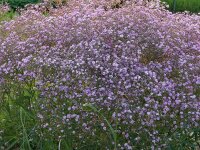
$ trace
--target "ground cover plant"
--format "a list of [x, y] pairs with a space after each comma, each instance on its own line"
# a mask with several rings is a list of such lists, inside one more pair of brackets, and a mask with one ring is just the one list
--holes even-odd
[[159, 1], [154, 2], [138, 1], [79, 1], [71, 0], [66, 7], [59, 10], [48, 16], [35, 11], [28, 11], [11, 21], [0, 26], [0, 139], [1, 149], [74, 149], [100, 150], [108, 149], [112, 150], [125, 149], [200, 149], [200, 143], [200, 34], [200, 16], [194, 14], [190, 15], [185, 13], [174, 14], [166, 10]]

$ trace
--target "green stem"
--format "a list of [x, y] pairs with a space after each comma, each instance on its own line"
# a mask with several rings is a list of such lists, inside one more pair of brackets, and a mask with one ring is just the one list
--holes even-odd
[[176, 0], [173, 0], [173, 12], [177, 11], [176, 10]]

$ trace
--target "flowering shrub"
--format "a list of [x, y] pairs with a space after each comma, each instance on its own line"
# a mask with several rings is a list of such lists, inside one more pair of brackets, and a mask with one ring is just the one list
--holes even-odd
[[[174, 14], [161, 8], [147, 7], [143, 4], [125, 5], [118, 9], [104, 9], [104, 3], [94, 5], [95, 3], [80, 2], [76, 5], [76, 1], [71, 1], [66, 9], [51, 16], [45, 17], [37, 12], [29, 11], [12, 21], [0, 26], [0, 90], [3, 94], [7, 89], [13, 90], [11, 85], [22, 87], [32, 86], [40, 92], [39, 96], [34, 102], [39, 122], [35, 131], [39, 135], [45, 139], [51, 138], [56, 141], [71, 138], [72, 148], [79, 148], [88, 144], [97, 148], [108, 149], [148, 149], [188, 147], [197, 146], [199, 141], [200, 105], [200, 27], [200, 15]], [[185, 141], [182, 137], [187, 137], [187, 144]]]

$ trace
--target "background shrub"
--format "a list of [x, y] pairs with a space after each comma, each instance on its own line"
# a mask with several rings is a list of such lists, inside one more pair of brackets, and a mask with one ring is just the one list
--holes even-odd
[[[167, 2], [168, 5], [169, 3], [169, 10], [172, 11], [179, 12], [188, 11], [196, 13], [200, 12], [200, 1], [198, 0], [164, 0], [162, 1]], [[174, 5], [174, 1], [176, 1], [176, 2]]]
[[0, 3], [8, 3], [11, 8], [11, 9], [16, 10], [18, 8], [23, 8], [25, 5], [30, 3], [33, 4], [40, 2], [40, 0], [1, 0]]

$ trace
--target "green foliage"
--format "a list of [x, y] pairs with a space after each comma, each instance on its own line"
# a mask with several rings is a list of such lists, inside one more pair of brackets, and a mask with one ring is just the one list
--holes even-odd
[[9, 4], [10, 7], [14, 10], [16, 10], [18, 8], [22, 8], [27, 4], [31, 3], [32, 4], [40, 2], [40, 0], [0, 0], [0, 3], [5, 3], [5, 2]]
[[184, 128], [182, 129], [178, 129], [177, 132], [175, 132], [170, 135], [171, 137], [167, 139], [170, 139], [168, 144], [168, 148], [169, 150], [173, 150], [177, 149], [175, 150], [190, 149], [194, 149], [192, 150], [198, 149], [200, 145], [199, 145], [200, 143], [198, 142], [197, 142], [200, 137], [200, 129], [188, 129]]
[[[35, 135], [34, 131], [34, 127], [37, 123], [35, 117], [36, 119], [36, 116], [34, 110], [33, 102], [37, 95], [32, 89], [27, 86], [21, 87], [23, 86], [17, 86], [16, 84], [10, 83], [10, 84], [6, 86], [6, 91], [0, 96], [4, 99], [0, 101], [1, 110], [0, 108], [0, 127], [3, 131], [3, 140], [0, 144], [6, 146], [7, 149], [11, 149], [16, 148], [31, 150], [31, 138]], [[16, 93], [17, 89], [21, 90], [17, 92]], [[33, 107], [31, 109], [30, 106], [32, 106]]]
[[0, 144], [1, 148], [5, 148], [7, 150], [17, 149], [24, 150], [30, 150], [34, 149], [41, 150], [48, 150], [63, 149], [72, 150], [71, 145], [68, 143], [69, 139], [57, 141], [52, 137], [43, 137], [38, 135], [38, 133], [43, 133], [37, 127], [39, 123], [37, 119], [37, 115], [38, 97], [39, 94], [34, 85], [34, 80], [32, 83], [28, 83], [24, 84], [8, 82], [8, 84], [4, 85], [4, 90], [0, 88]]
[[11, 12], [8, 12], [0, 14], [0, 22], [4, 21], [8, 21], [13, 19], [17, 14], [17, 13], [13, 11], [9, 11]]
[[84, 104], [84, 107], [87, 107], [93, 111], [98, 114], [98, 116], [102, 118], [106, 123], [109, 128], [110, 133], [114, 142], [114, 150], [117, 150], [117, 133], [115, 129], [113, 128], [111, 124], [107, 119], [100, 111], [101, 110], [99, 110], [91, 104]]
[[196, 13], [200, 12], [200, 0], [161, 0], [168, 3], [166, 4], [169, 4], [169, 10], [173, 11], [178, 12], [188, 11]]

